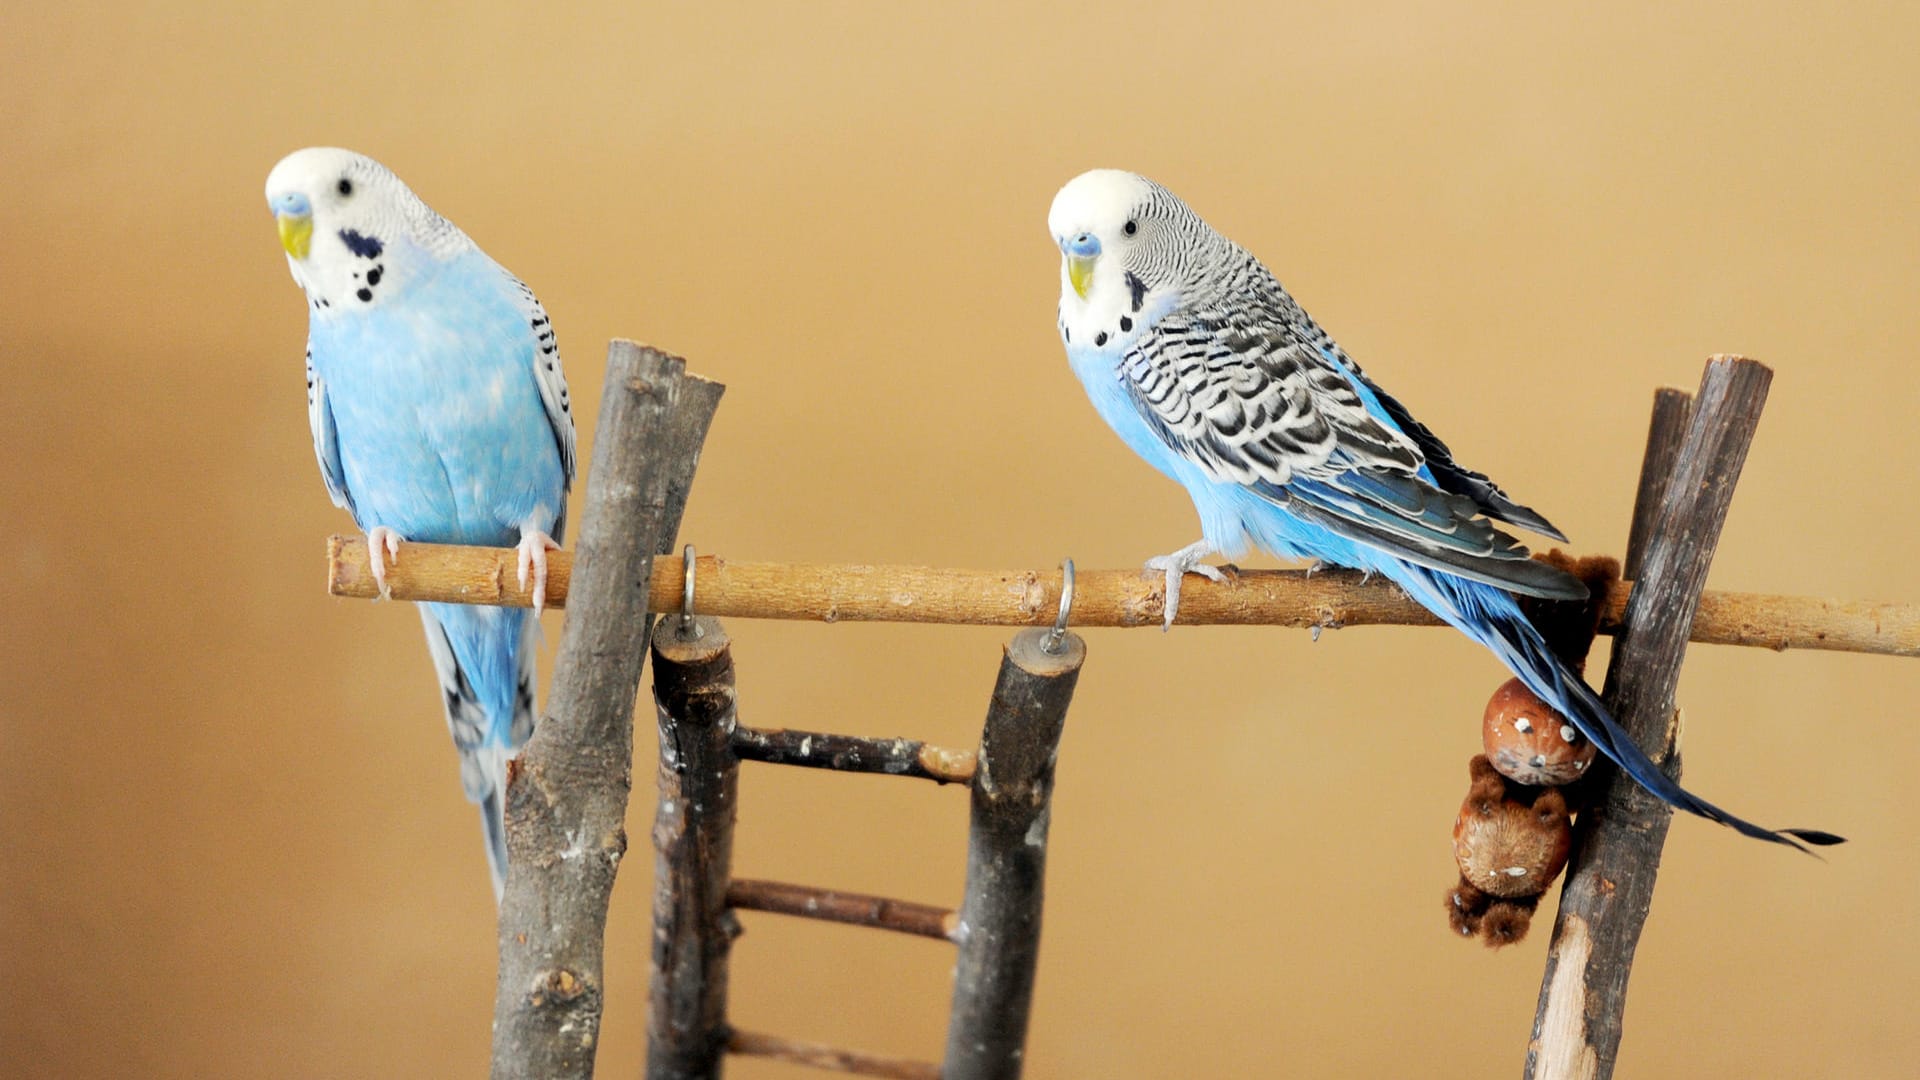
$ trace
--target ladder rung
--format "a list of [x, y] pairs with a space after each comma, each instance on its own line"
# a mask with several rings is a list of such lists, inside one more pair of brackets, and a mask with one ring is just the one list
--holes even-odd
[[857, 1075], [905, 1080], [940, 1080], [941, 1068], [932, 1063], [879, 1056], [734, 1029], [730, 1033], [727, 1050], [735, 1054], [768, 1057]]
[[732, 908], [770, 912], [881, 929], [953, 942], [958, 923], [956, 912], [929, 905], [862, 894], [841, 892], [782, 882], [736, 878], [729, 882], [725, 901]]
[[732, 735], [732, 747], [738, 758], [766, 763], [915, 777], [943, 783], [970, 783], [976, 767], [976, 752], [968, 750], [955, 750], [904, 738], [873, 738], [782, 729], [755, 729], [739, 724]]

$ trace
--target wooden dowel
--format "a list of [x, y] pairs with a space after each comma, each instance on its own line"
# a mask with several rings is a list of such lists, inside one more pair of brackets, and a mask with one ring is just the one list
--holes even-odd
[[873, 738], [783, 729], [756, 729], [738, 726], [733, 737], [734, 752], [742, 759], [768, 763], [929, 779], [941, 784], [969, 782], [975, 772], [975, 752], [949, 749], [906, 738]]
[[901, 1080], [941, 1080], [941, 1069], [935, 1064], [868, 1054], [736, 1029], [732, 1032], [727, 1048], [731, 1053], [763, 1057], [856, 1075]]
[[[874, 621], [1017, 626], [1050, 625], [1058, 608], [1059, 571], [993, 571], [900, 566], [750, 562], [703, 556], [697, 560], [695, 610], [719, 617], [824, 621]], [[1709, 592], [1692, 626], [1693, 641], [1715, 644], [1920, 656], [1920, 603], [1847, 601], [1741, 592]], [[1438, 619], [1382, 579], [1363, 584], [1356, 573], [1329, 569], [1308, 576], [1302, 571], [1244, 571], [1226, 585], [1191, 576], [1183, 583], [1180, 625], [1260, 624], [1280, 626], [1441, 625]], [[526, 606], [528, 594], [517, 585], [513, 550], [404, 543], [387, 577], [393, 599]], [[1072, 622], [1075, 627], [1159, 627], [1164, 578], [1134, 570], [1080, 570], [1077, 576]], [[342, 597], [375, 599], [363, 537], [330, 537], [328, 591]], [[655, 558], [650, 604], [655, 613], [679, 612], [684, 567], [677, 555]], [[550, 553], [549, 605], [564, 606], [570, 583], [571, 553]], [[1600, 633], [1617, 634], [1631, 591], [1625, 583], [1607, 596]]]
[[[1675, 779], [1681, 770], [1675, 747], [1674, 695], [1701, 589], [1765, 400], [1772, 373], [1764, 366], [1742, 358], [1716, 357], [1709, 363], [1690, 417], [1683, 410], [1656, 409], [1645, 470], [1674, 460], [1672, 476], [1665, 484], [1643, 478], [1635, 516], [1654, 523], [1635, 530], [1645, 537], [1641, 587], [1633, 596], [1608, 672], [1604, 701], [1628, 735]], [[1604, 793], [1581, 811], [1542, 983], [1524, 1074], [1531, 1080], [1601, 1080], [1612, 1075], [1618, 1050], [1633, 956], [1648, 913], [1672, 810], [1621, 771], [1596, 769], [1589, 782], [1605, 784]], [[1655, 451], [1669, 443], [1680, 447], [1673, 455]]]
[[1007, 646], [983, 730], [977, 769], [973, 777], [967, 872], [958, 936], [959, 949], [943, 1070], [944, 1080], [1013, 1080], [1021, 1075], [1040, 940], [1050, 802], [1059, 740], [1086, 651], [1078, 635], [1064, 634], [1055, 653], [1045, 650], [1049, 632], [1031, 629], [1019, 632]]
[[735, 909], [769, 912], [886, 930], [947, 941], [954, 941], [957, 916], [952, 910], [900, 900], [764, 880], [734, 879], [727, 885], [726, 902]]
[[699, 445], [719, 396], [720, 386], [685, 375], [682, 360], [618, 339], [609, 348], [606, 381], [578, 537], [581, 600], [566, 618], [546, 709], [525, 749], [509, 771], [505, 820], [509, 867], [498, 922], [499, 961], [490, 1073], [497, 1079], [591, 1077], [602, 1017], [604, 933], [609, 895], [627, 840], [623, 825], [630, 784], [633, 703], [645, 654], [646, 598], [625, 583], [646, 580], [662, 537], [670, 543], [678, 522], [669, 511], [670, 493], [691, 483]]
[[660, 620], [653, 634], [654, 689], [659, 735], [658, 804], [653, 832], [656, 860], [647, 1068], [647, 1080], [704, 1080], [719, 1076], [727, 1037], [728, 951], [740, 930], [727, 904], [739, 761], [731, 751], [730, 738], [736, 715], [735, 679], [729, 640], [719, 621], [699, 616], [686, 628], [677, 618]]
[[1693, 397], [1686, 390], [1669, 387], [1656, 390], [1621, 576], [1630, 581], [1639, 579], [1647, 543], [1677, 465], [1679, 454], [1691, 420]]

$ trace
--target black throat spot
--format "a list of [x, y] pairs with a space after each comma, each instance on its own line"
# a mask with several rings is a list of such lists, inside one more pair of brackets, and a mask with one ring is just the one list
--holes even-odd
[[385, 248], [377, 237], [365, 236], [354, 230], [339, 230], [339, 237], [352, 253], [362, 258], [371, 259], [379, 257]]

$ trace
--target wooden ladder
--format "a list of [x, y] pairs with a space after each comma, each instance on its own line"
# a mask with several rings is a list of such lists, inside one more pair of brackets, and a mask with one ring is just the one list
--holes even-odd
[[[659, 619], [651, 643], [659, 738], [659, 797], [653, 833], [656, 863], [647, 1075], [650, 1080], [717, 1078], [726, 1054], [769, 1056], [859, 1075], [934, 1080], [982, 1080], [1020, 1076], [1038, 953], [1054, 764], [1066, 714], [1085, 656], [1084, 640], [1063, 628], [1072, 593], [1069, 561], [1060, 622], [1054, 630], [1022, 629], [1005, 647], [977, 752], [948, 749], [913, 740], [752, 728], [739, 723], [731, 642], [716, 618], [679, 615]], [[901, 900], [732, 876], [731, 851], [741, 761], [909, 777], [969, 785], [971, 808], [965, 889], [958, 911]], [[948, 940], [959, 950], [943, 1064], [882, 1057], [736, 1029], [727, 1020], [728, 958], [743, 908]], [[697, 561], [689, 546], [686, 611], [692, 611]]]

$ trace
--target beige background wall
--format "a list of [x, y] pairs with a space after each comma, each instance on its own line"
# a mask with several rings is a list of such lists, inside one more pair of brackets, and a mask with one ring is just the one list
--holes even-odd
[[[1708, 352], [1742, 350], [1777, 366], [1774, 394], [1714, 567], [1716, 587], [1910, 600], [1920, 275], [1920, 70], [1910, 5], [1764, 5], [1712, 16], [1629, 2], [1578, 15], [1418, 2], [1339, 10], [1273, 5], [1197, 18], [1150, 6], [786, 4], [740, 10], [229, 3], [185, 6], [9, 4], [0, 15], [0, 530], [0, 745], [0, 1072], [21, 1076], [476, 1075], [487, 1054], [494, 912], [412, 612], [323, 596], [322, 538], [351, 524], [324, 499], [303, 419], [300, 356], [305, 321], [260, 196], [265, 171], [288, 149], [331, 142], [373, 153], [539, 290], [557, 323], [582, 417], [596, 416], [605, 340], [616, 333], [658, 342], [729, 385], [685, 526], [702, 551], [734, 557], [998, 566], [1127, 566], [1197, 535], [1189, 503], [1107, 434], [1068, 373], [1052, 324], [1057, 272], [1043, 217], [1055, 188], [1083, 168], [1117, 164], [1156, 176], [1266, 260], [1376, 377], [1589, 552], [1620, 550], [1651, 390], [1694, 381]], [[1061, 756], [1032, 1076], [1502, 1076], [1520, 1067], [1546, 935], [1497, 955], [1447, 936], [1439, 900], [1453, 873], [1447, 839], [1485, 696], [1505, 675], [1472, 645], [1432, 629], [1281, 630], [1089, 631], [1091, 655]], [[1905, 660], [1699, 647], [1683, 680], [1689, 781], [1736, 811], [1853, 837], [1823, 865], [1692, 820], [1676, 823], [1635, 978], [1622, 1076], [1901, 1076], [1920, 1055], [1916, 668]], [[1003, 632], [971, 628], [734, 624], [748, 721], [969, 742], [982, 715]], [[964, 796], [919, 785], [751, 769], [743, 784], [738, 872], [951, 903], [961, 886]], [[733, 1014], [742, 1025], [906, 1055], [938, 1053], [950, 960], [942, 946], [753, 916], [736, 953]], [[633, 1075], [642, 1054], [649, 859], [632, 859], [615, 898], [604, 1075]], [[650, 801], [641, 793], [630, 829], [644, 853]], [[736, 1077], [804, 1075], [744, 1061]]]

